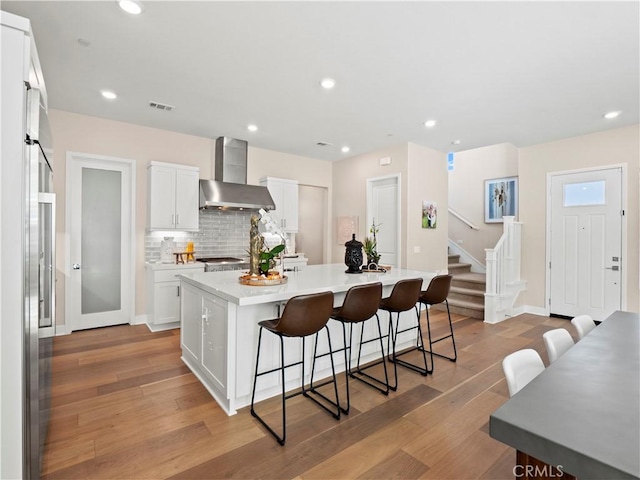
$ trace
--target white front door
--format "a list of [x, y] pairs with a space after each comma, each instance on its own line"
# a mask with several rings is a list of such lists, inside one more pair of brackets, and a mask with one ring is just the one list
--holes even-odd
[[400, 221], [399, 174], [390, 176], [367, 180], [367, 218], [366, 235], [371, 236], [370, 229], [374, 220], [379, 229], [377, 235], [377, 251], [380, 255], [380, 265], [400, 266]]
[[67, 255], [68, 271], [66, 317], [69, 324], [69, 331], [127, 323], [131, 323], [134, 315], [132, 298], [134, 285], [134, 237], [133, 218], [135, 161], [67, 152], [67, 225], [69, 236]]
[[551, 209], [550, 252], [550, 313], [571, 317], [582, 314], [591, 315], [594, 320], [603, 320], [614, 311], [621, 308], [622, 272], [624, 265], [622, 254], [622, 168], [606, 169], [555, 175], [551, 175]]

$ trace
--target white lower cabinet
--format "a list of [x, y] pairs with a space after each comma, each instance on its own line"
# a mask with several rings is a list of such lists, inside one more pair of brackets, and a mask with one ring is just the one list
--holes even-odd
[[178, 266], [157, 264], [147, 264], [147, 281], [148, 319], [147, 324], [152, 331], [157, 331], [180, 327], [180, 282], [176, 276], [180, 274], [203, 272], [205, 267], [199, 264]]
[[227, 379], [227, 357], [226, 353], [227, 327], [227, 308], [228, 302], [216, 297], [211, 297], [203, 296], [202, 301], [202, 354], [201, 363], [203, 368], [207, 374], [219, 389], [226, 391]]
[[229, 405], [227, 349], [228, 301], [208, 294], [202, 290], [183, 283], [182, 303], [181, 342], [183, 360], [192, 371], [202, 382], [217, 401], [223, 405]]

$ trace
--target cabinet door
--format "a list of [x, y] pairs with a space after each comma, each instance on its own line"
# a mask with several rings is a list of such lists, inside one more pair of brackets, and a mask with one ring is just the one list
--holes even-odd
[[261, 181], [261, 185], [267, 187], [275, 205], [275, 209], [269, 212], [270, 215], [280, 228], [283, 226], [283, 198], [282, 183], [269, 179], [262, 182]]
[[166, 282], [159, 282], [154, 285], [154, 317], [153, 322], [156, 325], [180, 321], [180, 282], [177, 280]]
[[175, 209], [176, 187], [176, 169], [168, 167], [153, 166], [149, 168], [149, 182], [148, 186], [149, 192], [148, 200], [149, 222], [148, 229], [175, 229]]
[[227, 374], [227, 302], [214, 297], [203, 297], [203, 316], [202, 339], [203, 340], [202, 365], [205, 371], [214, 382], [216, 387], [226, 392]]
[[181, 308], [182, 312], [181, 319], [181, 343], [183, 354], [188, 354], [191, 358], [199, 363], [201, 358], [202, 346], [202, 324], [203, 320], [202, 299], [202, 295], [187, 287], [182, 289]]
[[298, 230], [298, 187], [297, 183], [290, 183], [283, 183], [282, 196], [282, 202], [283, 212], [282, 216], [284, 220], [284, 230], [287, 232], [296, 233]]
[[177, 169], [176, 174], [176, 192], [175, 203], [176, 221], [175, 228], [179, 230], [198, 230], [199, 226], [199, 175], [198, 171]]

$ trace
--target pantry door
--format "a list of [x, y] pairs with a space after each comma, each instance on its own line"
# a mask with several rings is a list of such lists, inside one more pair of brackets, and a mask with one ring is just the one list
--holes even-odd
[[601, 321], [615, 311], [621, 309], [623, 272], [625, 265], [622, 248], [623, 208], [622, 167], [563, 174], [551, 174], [550, 186], [551, 196], [550, 260], [549, 264], [550, 288], [549, 308], [551, 314], [573, 317], [582, 314], [588, 314], [595, 320]]
[[370, 229], [374, 221], [379, 230], [376, 235], [377, 239], [377, 251], [381, 255], [379, 264], [400, 267], [401, 224], [400, 203], [400, 175], [391, 175], [367, 180], [367, 216], [366, 235], [371, 236]]
[[135, 161], [92, 155], [67, 152], [67, 197], [66, 201], [68, 238], [67, 247], [67, 276], [66, 317], [68, 324], [67, 331], [86, 329], [128, 323], [133, 323], [134, 316], [135, 260], [134, 213], [132, 207], [135, 196]]

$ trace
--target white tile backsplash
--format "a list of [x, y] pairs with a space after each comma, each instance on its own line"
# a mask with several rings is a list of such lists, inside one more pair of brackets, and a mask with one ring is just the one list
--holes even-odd
[[219, 256], [247, 256], [249, 245], [250, 219], [253, 212], [241, 211], [200, 210], [199, 221], [200, 230], [196, 232], [147, 232], [145, 236], [145, 261], [150, 262], [160, 261], [160, 244], [165, 236], [173, 236], [177, 249], [183, 249], [188, 241], [193, 241], [196, 258]]

